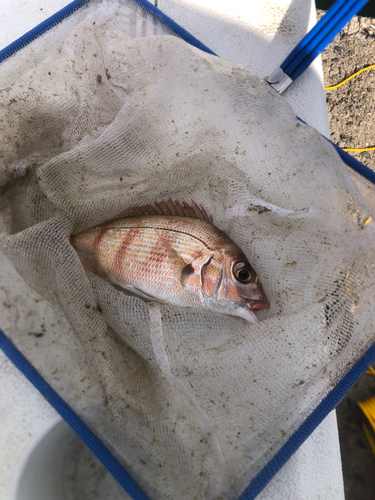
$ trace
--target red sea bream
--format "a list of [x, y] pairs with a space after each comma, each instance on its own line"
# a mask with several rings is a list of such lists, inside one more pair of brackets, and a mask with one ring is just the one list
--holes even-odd
[[169, 201], [125, 211], [126, 216], [71, 236], [71, 241], [86, 269], [127, 290], [147, 299], [184, 307], [203, 308], [218, 313], [242, 318], [255, 324], [258, 320], [254, 312], [268, 307], [268, 301], [256, 274], [241, 249], [224, 233], [212, 225], [212, 218], [208, 217], [203, 207], [199, 208], [193, 201], [191, 205]]

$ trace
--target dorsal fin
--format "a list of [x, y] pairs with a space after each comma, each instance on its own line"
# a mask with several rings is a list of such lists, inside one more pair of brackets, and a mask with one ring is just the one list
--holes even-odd
[[180, 202], [175, 199], [174, 203], [171, 197], [168, 201], [154, 202], [155, 203], [139, 207], [132, 207], [125, 210], [116, 216], [116, 219], [133, 216], [144, 215], [170, 215], [184, 217], [189, 217], [204, 220], [209, 223], [213, 224], [213, 220], [212, 215], [209, 216], [202, 205], [197, 205], [192, 199], [190, 205], [184, 201]]

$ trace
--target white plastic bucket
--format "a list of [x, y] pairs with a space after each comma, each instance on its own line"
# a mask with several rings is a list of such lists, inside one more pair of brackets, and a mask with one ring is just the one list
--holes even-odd
[[44, 425], [42, 431], [33, 436], [15, 470], [10, 485], [9, 500], [93, 500], [93, 498], [111, 500], [126, 500], [131, 499], [117, 482], [63, 419], [59, 418], [51, 421]]

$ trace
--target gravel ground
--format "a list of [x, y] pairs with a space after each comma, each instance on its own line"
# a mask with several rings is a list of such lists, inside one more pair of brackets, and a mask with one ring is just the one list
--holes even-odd
[[[363, 401], [375, 396], [375, 376], [365, 374], [355, 385], [337, 408], [337, 412], [346, 500], [375, 500], [375, 459], [364, 433], [362, 426], [349, 407], [348, 401]], [[327, 108], [330, 126], [331, 140], [343, 148], [363, 148], [375, 146], [375, 68], [362, 73], [337, 89], [326, 91]], [[332, 86], [342, 81], [357, 71], [375, 63], [375, 19], [356, 16], [340, 33], [322, 54], [325, 86]], [[375, 171], [375, 150], [349, 153], [370, 168]], [[318, 18], [326, 12], [318, 10]]]
[[[327, 108], [329, 117], [331, 140], [343, 148], [363, 148], [375, 146], [375, 68], [362, 73], [337, 89], [326, 91], [327, 101]], [[334, 85], [344, 80], [357, 71], [375, 63], [374, 53], [375, 49], [375, 19], [356, 16], [335, 38], [322, 55], [325, 83], [326, 87]], [[375, 151], [366, 151], [364, 152], [350, 152], [354, 157], [375, 171]], [[324, 11], [318, 11], [319, 16], [323, 15]]]

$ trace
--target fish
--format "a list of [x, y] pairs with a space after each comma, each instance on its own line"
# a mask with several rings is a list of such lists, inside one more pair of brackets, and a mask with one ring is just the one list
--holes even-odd
[[234, 317], [241, 318], [252, 324], [259, 322], [255, 312], [269, 307], [269, 303], [258, 277], [242, 250], [225, 233], [214, 226], [212, 216], [208, 216], [202, 205], [198, 206], [192, 199], [190, 203], [168, 200], [129, 209], [119, 214], [116, 219], [72, 235], [70, 241], [77, 252], [84, 268], [110, 282], [145, 299], [184, 307], [199, 308]]

